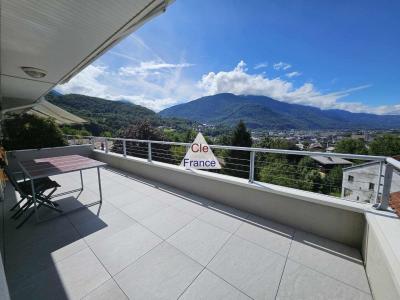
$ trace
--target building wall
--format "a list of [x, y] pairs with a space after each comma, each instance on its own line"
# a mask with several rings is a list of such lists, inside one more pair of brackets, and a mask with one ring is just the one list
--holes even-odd
[[[358, 167], [346, 169], [343, 170], [342, 189], [342, 198], [349, 200], [373, 203], [375, 202], [376, 195], [378, 191], [379, 169], [380, 167], [379, 163], [377, 163]], [[396, 171], [394, 171], [393, 176], [391, 188], [391, 192], [400, 191], [400, 174]], [[382, 193], [382, 187], [384, 183], [384, 177], [382, 177], [381, 182], [381, 188], [379, 192]], [[385, 165], [383, 165], [382, 175], [385, 173]], [[370, 183], [374, 185], [372, 190], [369, 186]], [[353, 176], [353, 181], [349, 180], [349, 176]]]

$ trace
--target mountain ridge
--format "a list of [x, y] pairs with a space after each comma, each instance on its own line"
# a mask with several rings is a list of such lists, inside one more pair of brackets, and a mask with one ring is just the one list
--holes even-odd
[[114, 101], [101, 98], [88, 96], [79, 94], [67, 94], [63, 95], [56, 92], [52, 91], [46, 96], [46, 100], [90, 122], [82, 125], [94, 135], [99, 135], [106, 131], [117, 134], [119, 130], [124, 128], [139, 121], [148, 120], [155, 126], [159, 126], [163, 125], [176, 128], [190, 128], [192, 122], [184, 120], [180, 120], [173, 118], [163, 118], [153, 111], [145, 107], [134, 104], [126, 100]]
[[363, 129], [391, 129], [400, 127], [400, 115], [377, 115], [365, 113], [353, 113], [348, 111], [336, 109], [323, 110], [315, 107], [297, 104], [293, 104], [280, 101], [265, 96], [247, 95], [236, 95], [229, 93], [222, 93], [214, 95], [202, 97], [186, 103], [176, 105], [160, 111], [159, 115], [163, 117], [177, 117], [208, 124], [234, 126], [239, 120], [243, 120], [247, 126], [253, 129]]

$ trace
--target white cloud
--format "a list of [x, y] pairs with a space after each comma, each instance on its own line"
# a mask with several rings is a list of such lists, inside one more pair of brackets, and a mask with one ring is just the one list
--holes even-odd
[[301, 75], [302, 75], [302, 73], [295, 71], [293, 72], [287, 73], [286, 75], [288, 78], [297, 77]]
[[[243, 94], [264, 95], [280, 101], [309, 105], [325, 109], [343, 109], [355, 112], [367, 112], [383, 114], [400, 114], [400, 105], [371, 107], [358, 102], [346, 102], [341, 100], [358, 90], [365, 89], [370, 85], [365, 85], [345, 90], [328, 93], [322, 93], [311, 83], [305, 83], [299, 87], [290, 82], [290, 78], [298, 76], [297, 72], [286, 73], [287, 81], [279, 77], [271, 78], [264, 73], [250, 74], [244, 61], [240, 61], [236, 67], [229, 71], [210, 72], [202, 76], [200, 80], [192, 79], [185, 73], [193, 64], [185, 62], [182, 56], [179, 62], [166, 62], [156, 53], [152, 51], [139, 39], [131, 37], [127, 39], [130, 43], [128, 48], [115, 48], [107, 54], [109, 60], [103, 59], [89, 66], [64, 85], [57, 86], [56, 90], [62, 93], [76, 93], [113, 100], [127, 100], [137, 104], [145, 106], [153, 110], [158, 111], [170, 106], [192, 100], [202, 96], [226, 92], [237, 94]], [[281, 62], [272, 66], [281, 70], [291, 68], [289, 64]], [[119, 64], [113, 64], [117, 58]]]
[[175, 104], [193, 99], [202, 95], [196, 85], [196, 81], [189, 78], [184, 74], [184, 70], [195, 65], [183, 61], [183, 55], [178, 63], [165, 61], [154, 51], [147, 46], [141, 39], [136, 36], [132, 35], [125, 40], [106, 54], [95, 63], [87, 67], [66, 84], [57, 86], [56, 90], [64, 94], [71, 93], [77, 93], [112, 100], [127, 100], [133, 103], [148, 107], [153, 110], [158, 111]]
[[138, 66], [132, 66], [122, 67], [112, 72], [106, 67], [98, 65], [90, 65], [66, 84], [57, 86], [56, 90], [64, 94], [71, 93], [77, 93], [112, 100], [127, 100], [133, 103], [147, 107], [155, 111], [159, 111], [165, 108], [176, 104], [180, 101], [193, 99], [201, 95], [196, 87], [196, 83], [185, 79], [181, 74], [182, 69], [191, 66], [191, 64], [183, 63], [177, 64], [161, 63], [143, 62]]
[[[120, 69], [120, 73], [122, 76], [135, 75], [141, 74], [142, 75], [148, 75], [155, 71], [177, 69], [189, 67], [194, 66], [194, 64], [184, 63], [173, 64], [171, 63], [167, 63], [160, 61], [148, 61], [144, 62], [141, 62], [139, 66], [131, 67], [121, 67]], [[157, 76], [160, 73], [156, 73]]]
[[88, 95], [96, 97], [101, 97], [106, 94], [109, 88], [106, 84], [102, 83], [101, 78], [108, 75], [107, 68], [104, 66], [94, 65], [90, 65], [74, 77], [67, 83], [62, 85], [57, 86], [57, 91], [64, 93], [74, 93]]
[[275, 63], [273, 66], [274, 69], [277, 70], [286, 70], [292, 67], [291, 66], [291, 65], [287, 63], [283, 62], [278, 62], [280, 63]]
[[359, 90], [362, 90], [370, 87], [370, 85], [364, 85], [348, 89], [330, 93], [322, 93], [311, 83], [305, 83], [299, 87], [295, 87], [291, 82], [278, 78], [269, 78], [262, 74], [251, 74], [247, 73], [246, 64], [242, 60], [233, 70], [229, 71], [211, 72], [203, 76], [199, 83], [199, 87], [203, 89], [205, 94], [230, 93], [236, 94], [261, 95], [267, 96], [277, 100], [286, 102], [312, 106], [324, 109], [342, 109], [357, 112], [366, 112], [382, 114], [387, 113], [396, 113], [400, 114], [400, 105], [388, 106], [371, 107], [358, 102], [341, 102], [340, 100]]
[[254, 66], [254, 68], [255, 70], [263, 68], [267, 68], [268, 66], [268, 62], [263, 62], [261, 63], [260, 63]]

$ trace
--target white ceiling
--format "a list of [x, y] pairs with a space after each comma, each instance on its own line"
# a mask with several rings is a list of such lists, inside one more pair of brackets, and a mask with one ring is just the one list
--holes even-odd
[[[134, 30], [154, 15], [164, 9], [167, 4], [162, 0], [41, 0], [3, 0], [1, 8], [1, 89], [3, 100], [8, 108], [21, 100], [27, 104], [35, 102], [50, 89], [58, 83], [77, 73], [97, 56], [107, 49], [121, 38]], [[21, 66], [35, 67], [47, 71], [47, 75], [43, 78], [36, 80], [31, 78], [21, 70]]]

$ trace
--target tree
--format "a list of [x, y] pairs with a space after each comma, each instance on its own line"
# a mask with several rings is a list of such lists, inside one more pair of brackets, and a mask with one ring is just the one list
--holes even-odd
[[[165, 139], [163, 133], [159, 130], [153, 127], [148, 120], [142, 120], [144, 121], [139, 121], [125, 129], [120, 132], [120, 137], [124, 138], [142, 140], [146, 140], [161, 141]], [[153, 143], [151, 146], [152, 153], [152, 157], [154, 160], [166, 162], [171, 163], [176, 163], [171, 155], [169, 145], [165, 145]], [[140, 142], [126, 141], [126, 149], [127, 155], [144, 158], [148, 158], [148, 142]], [[123, 144], [121, 140], [114, 141], [111, 151], [122, 154], [123, 152]]]
[[197, 135], [196, 131], [192, 129], [185, 131], [185, 134], [183, 142], [188, 143], [192, 143], [196, 137]]
[[[295, 150], [297, 149], [294, 143], [285, 139], [279, 138], [273, 138], [265, 136], [259, 140], [256, 146], [262, 148], [272, 149]], [[256, 156], [256, 165], [260, 167], [266, 164], [270, 161], [279, 160], [285, 160], [289, 163], [294, 165], [297, 164], [299, 157], [295, 155], [278, 154], [266, 153], [258, 153]]]
[[299, 183], [296, 177], [296, 167], [289, 164], [286, 159], [279, 158], [268, 162], [269, 163], [262, 167], [259, 173], [259, 177], [261, 181], [278, 185], [296, 188], [299, 188]]
[[323, 179], [320, 172], [317, 170], [310, 170], [305, 173], [304, 182], [302, 182], [302, 189], [311, 191], [316, 192], [321, 192], [323, 189]]
[[370, 143], [369, 148], [369, 153], [372, 155], [393, 156], [398, 155], [400, 154], [400, 137], [392, 134], [386, 134], [376, 138], [375, 140]]
[[34, 149], [41, 148], [63, 146], [68, 145], [59, 126], [55, 123], [54, 119], [48, 118], [42, 118], [34, 115], [26, 114], [21, 115], [16, 115], [11, 118], [4, 121], [4, 137], [3, 144], [6, 150]]
[[347, 138], [338, 142], [335, 146], [335, 152], [339, 153], [358, 154], [367, 154], [368, 152], [365, 143], [362, 139], [357, 139]]
[[304, 156], [299, 162], [298, 164], [298, 168], [302, 171], [300, 172], [306, 172], [310, 170], [314, 169], [314, 170], [318, 168], [318, 166], [315, 160], [308, 156]]
[[339, 195], [341, 191], [343, 174], [343, 171], [341, 166], [335, 166], [328, 172], [324, 179], [324, 193], [327, 194]]
[[[248, 178], [249, 174], [249, 166], [250, 154], [248, 151], [236, 150], [230, 150], [226, 152], [225, 165], [224, 172], [231, 175], [238, 177]], [[240, 121], [237, 125], [232, 134], [230, 144], [233, 146], [248, 147], [252, 147], [252, 140], [250, 132], [248, 132], [246, 127], [243, 121]]]
[[296, 150], [297, 150], [295, 143], [291, 141], [285, 139], [279, 138], [272, 138], [264, 136], [257, 144], [258, 147], [274, 149]]

